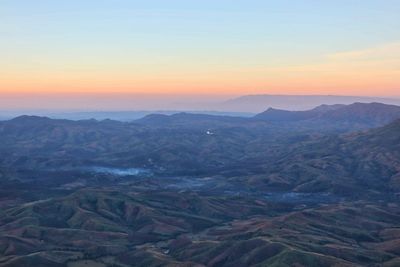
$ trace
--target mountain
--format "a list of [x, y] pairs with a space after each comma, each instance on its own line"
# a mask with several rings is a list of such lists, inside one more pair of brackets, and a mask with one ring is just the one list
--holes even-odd
[[286, 152], [276, 156], [272, 162], [260, 162], [259, 173], [259, 182], [270, 188], [275, 187], [279, 190], [286, 190], [305, 193], [330, 192], [335, 194], [351, 196], [364, 195], [368, 197], [378, 194], [400, 193], [400, 119], [386, 126], [364, 132], [334, 136], [328, 136], [292, 145]]
[[[84, 111], [80, 112], [66, 111], [37, 111], [33, 110], [19, 111], [4, 111], [0, 110], [0, 121], [9, 120], [23, 115], [30, 114], [34, 114], [37, 116], [46, 117], [54, 119], [81, 120], [90, 120], [88, 119], [105, 120], [107, 119], [125, 122], [129, 122], [140, 119], [148, 115], [154, 114], [173, 115], [171, 114], [181, 113], [182, 111], [167, 110], [165, 111], [98, 111]], [[239, 112], [209, 111], [195, 110], [193, 111], [184, 111], [187, 113], [200, 114], [222, 116], [245, 117], [250, 117], [256, 115], [253, 113]]]
[[263, 120], [273, 122], [287, 122], [300, 121], [309, 119], [316, 118], [327, 112], [333, 111], [344, 107], [346, 106], [337, 104], [335, 105], [321, 105], [313, 109], [304, 111], [296, 111], [282, 110], [271, 108], [265, 111], [254, 116], [253, 118], [257, 120]]
[[89, 165], [107, 166], [121, 168], [149, 168], [161, 175], [185, 174], [214, 174], [222, 172], [250, 173], [259, 166], [258, 162], [265, 160], [272, 160], [296, 145], [313, 140], [322, 136], [368, 129], [377, 126], [381, 126], [397, 117], [399, 107], [380, 104], [361, 104], [357, 103], [346, 106], [322, 106], [310, 111], [291, 112], [270, 110], [253, 118], [248, 118], [181, 113], [173, 115], [150, 115], [142, 119], [129, 123], [107, 120], [102, 121], [90, 120], [77, 121], [55, 120], [43, 117], [22, 116], [9, 121], [0, 122], [0, 165], [21, 168], [56, 168]]
[[[255, 266], [399, 266], [400, 260], [400, 119], [395, 120], [399, 107], [374, 103], [369, 104], [355, 103], [350, 105], [323, 105], [308, 111], [269, 110], [255, 118], [244, 118], [181, 113], [173, 115], [150, 115], [135, 122], [84, 120], [80, 121], [60, 120], [34, 116], [23, 116], [0, 123], [0, 267], [37, 266], [71, 267], [76, 266]], [[344, 131], [332, 130], [346, 126]]]
[[152, 114], [133, 122], [141, 125], [145, 125], [151, 127], [166, 127], [199, 129], [236, 127], [251, 129], [255, 131], [262, 129], [273, 129], [277, 127], [289, 127], [298, 129], [325, 131], [350, 131], [382, 126], [400, 117], [400, 106], [381, 104], [383, 103], [355, 103], [348, 105], [337, 104], [333, 105], [321, 105], [310, 110], [300, 111], [279, 110], [271, 108], [250, 118], [184, 113], [178, 113], [172, 115]]
[[325, 126], [325, 123], [334, 123], [342, 125], [348, 124], [352, 124], [356, 127], [369, 127], [367, 128], [381, 126], [400, 118], [400, 106], [383, 104], [381, 103], [355, 103], [348, 105], [322, 105], [310, 110], [302, 111], [295, 111], [279, 110], [271, 108], [253, 117], [256, 120], [260, 120], [279, 123], [298, 122], [305, 124], [310, 123], [315, 124], [319, 123]]
[[217, 126], [223, 124], [241, 124], [239, 123], [244, 122], [248, 119], [243, 117], [225, 116], [218, 115], [198, 114], [181, 112], [174, 114], [170, 115], [158, 114], [154, 114], [148, 115], [141, 119], [136, 120], [133, 122], [140, 124], [156, 127], [175, 126], [183, 127], [198, 126]]
[[321, 113], [320, 119], [332, 121], [336, 121], [360, 123], [367, 123], [373, 125], [383, 125], [400, 118], [400, 106], [392, 105], [388, 105], [380, 103], [355, 103], [350, 105], [335, 109], [328, 112]]
[[367, 103], [376, 102], [396, 105], [400, 105], [400, 99], [392, 98], [365, 97], [357, 96], [341, 96], [319, 95], [246, 95], [223, 102], [219, 104], [219, 109], [259, 113], [269, 108], [288, 110], [294, 111], [297, 110], [308, 110], [320, 105], [351, 104], [355, 102], [360, 102]]

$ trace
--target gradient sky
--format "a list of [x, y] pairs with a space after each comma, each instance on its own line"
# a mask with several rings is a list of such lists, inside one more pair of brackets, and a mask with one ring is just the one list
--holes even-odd
[[338, 0], [332, 1], [312, 0], [230, 0], [106, 0], [0, 0], [0, 93], [145, 93], [156, 94], [183, 93], [233, 95], [259, 93], [284, 94], [320, 94], [400, 96], [400, 0]]

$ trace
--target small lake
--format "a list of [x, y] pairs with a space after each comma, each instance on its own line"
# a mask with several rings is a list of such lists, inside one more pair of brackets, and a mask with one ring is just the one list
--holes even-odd
[[88, 171], [99, 174], [111, 175], [114, 176], [137, 176], [150, 175], [151, 171], [146, 169], [138, 168], [122, 168], [104, 167], [97, 166], [93, 167], [89, 167], [84, 169]]

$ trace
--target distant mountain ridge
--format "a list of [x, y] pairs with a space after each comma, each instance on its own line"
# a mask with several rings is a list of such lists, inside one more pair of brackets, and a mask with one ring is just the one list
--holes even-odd
[[33, 110], [21, 111], [0, 111], [0, 121], [8, 120], [25, 115], [32, 115], [51, 118], [52, 119], [64, 119], [77, 121], [78, 120], [87, 120], [91, 119], [102, 120], [110, 119], [125, 122], [129, 122], [143, 118], [148, 115], [156, 114], [165, 115], [171, 115], [179, 113], [185, 113], [209, 115], [222, 116], [250, 117], [255, 115], [255, 113], [221, 111], [193, 110], [194, 111], [188, 110], [183, 111], [179, 110], [150, 110], [142, 111], [138, 110], [126, 111], [83, 111], [79, 112], [73, 111], [37, 111]]
[[305, 121], [310, 120], [319, 121], [357, 123], [364, 123], [373, 126], [385, 124], [400, 118], [400, 106], [392, 105], [388, 105], [380, 103], [354, 103], [349, 105], [322, 105], [313, 109], [305, 111], [292, 111], [273, 109], [271, 108], [255, 116], [254, 119], [275, 122], [280, 122], [284, 123], [286, 122]]
[[310, 110], [302, 111], [293, 111], [285, 110], [270, 108], [267, 110], [254, 116], [255, 119], [268, 120], [266, 121], [281, 122], [296, 121], [305, 120], [317, 117], [327, 112], [328, 112], [345, 107], [346, 105], [335, 104], [337, 105], [322, 105]]
[[376, 102], [395, 105], [400, 105], [400, 99], [394, 98], [367, 97], [359, 96], [346, 96], [324, 95], [268, 95], [265, 94], [261, 95], [246, 95], [231, 99], [220, 104], [219, 110], [232, 110], [244, 112], [249, 112], [260, 113], [268, 108], [281, 109], [295, 111], [309, 110], [321, 105], [328, 105], [343, 104], [348, 105], [356, 102], [369, 103]]
[[349, 105], [338, 104], [330, 105], [321, 105], [312, 109], [303, 111], [293, 111], [270, 108], [250, 118], [186, 113], [179, 113], [171, 115], [152, 114], [133, 122], [142, 125], [161, 127], [169, 126], [178, 127], [221, 127], [222, 125], [234, 127], [238, 126], [242, 127], [247, 126], [252, 126], [263, 123], [266, 128], [271, 123], [275, 126], [294, 126], [308, 128], [324, 128], [329, 129], [356, 130], [382, 126], [400, 118], [400, 106], [377, 103], [361, 103], [357, 102]]
[[134, 121], [136, 123], [154, 126], [164, 126], [169, 125], [182, 126], [186, 126], [195, 124], [199, 124], [218, 125], [228, 123], [232, 123], [234, 124], [242, 122], [246, 122], [250, 118], [239, 117], [220, 115], [196, 114], [192, 113], [181, 112], [174, 114], [170, 115], [158, 114], [151, 114], [141, 119]]

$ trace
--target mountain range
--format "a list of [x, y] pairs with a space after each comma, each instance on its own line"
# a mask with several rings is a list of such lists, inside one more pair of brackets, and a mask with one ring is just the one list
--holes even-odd
[[310, 110], [294, 111], [269, 109], [250, 118], [201, 114], [179, 113], [170, 115], [153, 114], [132, 122], [87, 120], [76, 121], [35, 116], [22, 116], [0, 123], [0, 252], [0, 266], [94, 266], [358, 266], [399, 266], [400, 259], [400, 106], [377, 103], [355, 103], [351, 104], [322, 105]]
[[268, 108], [280, 109], [293, 111], [300, 110], [308, 110], [321, 105], [333, 105], [338, 104], [347, 105], [358, 102], [363, 103], [371, 103], [375, 102], [396, 105], [400, 105], [400, 99], [396, 98], [365, 97], [361, 96], [346, 96], [324, 95], [273, 95], [264, 94], [260, 95], [248, 95], [242, 96], [228, 100], [220, 104], [220, 108], [227, 110], [233, 110], [247, 112], [259, 113]]
[[[55, 119], [83, 120], [92, 118], [97, 120], [110, 119], [129, 122], [153, 113], [169, 115], [181, 112], [200, 114], [250, 117], [269, 108], [293, 111], [300, 111], [309, 110], [322, 105], [333, 105], [337, 104], [346, 105], [354, 103], [371, 103], [375, 102], [394, 105], [400, 105], [400, 98], [392, 98], [353, 96], [307, 95], [247, 95], [235, 97], [229, 96], [212, 97], [202, 95], [178, 96], [130, 95], [102, 95], [77, 95], [59, 96], [55, 95], [46, 97], [48, 105], [36, 105], [44, 100], [39, 96], [28, 96], [22, 100], [16, 97], [4, 96], [0, 97], [0, 120], [6, 120], [23, 115], [31, 115], [44, 116]], [[10, 107], [9, 103], [21, 103], [23, 108]], [[64, 103], [56, 105], [52, 103]]]

